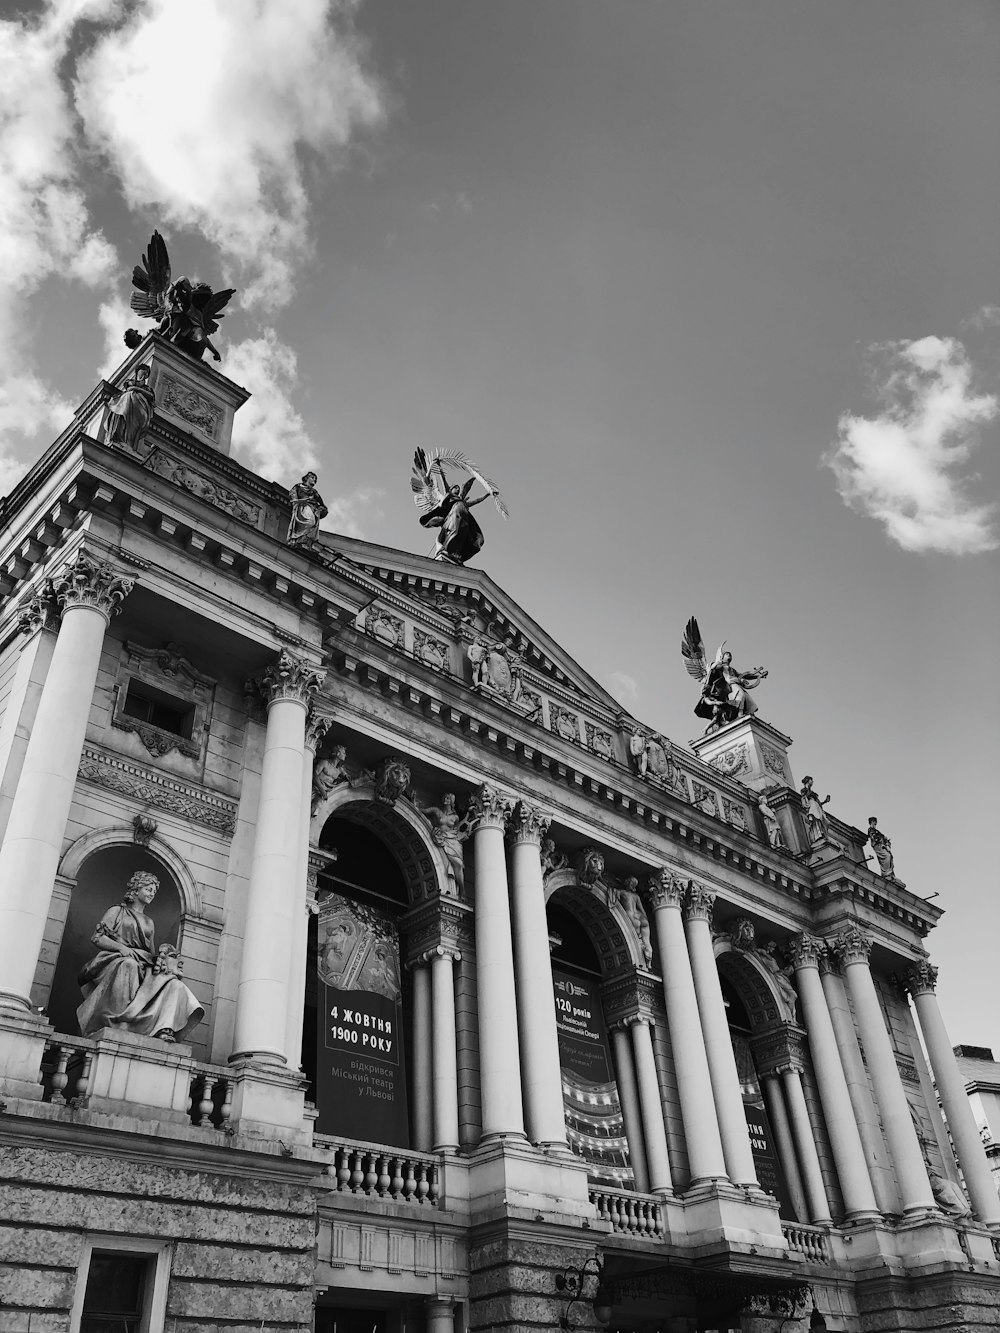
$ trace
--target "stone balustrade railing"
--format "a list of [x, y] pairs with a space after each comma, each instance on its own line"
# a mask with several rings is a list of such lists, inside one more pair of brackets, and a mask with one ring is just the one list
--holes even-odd
[[88, 1091], [96, 1043], [91, 1039], [60, 1034], [46, 1043], [40, 1071], [40, 1080], [43, 1090], [43, 1100], [54, 1105], [68, 1105], [74, 1108], [85, 1103]]
[[225, 1133], [231, 1132], [230, 1124], [234, 1086], [230, 1073], [226, 1069], [206, 1064], [197, 1064], [193, 1070], [191, 1082], [191, 1102], [189, 1114], [193, 1124], [200, 1127], [213, 1127]]
[[314, 1138], [315, 1146], [328, 1148], [332, 1156], [324, 1172], [338, 1192], [375, 1197], [402, 1203], [437, 1206], [441, 1203], [439, 1159], [435, 1155], [401, 1151], [397, 1148], [379, 1145], [351, 1144], [334, 1137], [316, 1134]]
[[665, 1237], [666, 1230], [661, 1202], [656, 1196], [641, 1194], [625, 1191], [613, 1191], [595, 1187], [589, 1191], [590, 1202], [595, 1206], [599, 1220], [610, 1222], [613, 1232], [659, 1240]]
[[781, 1226], [783, 1235], [791, 1252], [802, 1254], [805, 1259], [812, 1263], [825, 1264], [831, 1262], [830, 1248], [825, 1230], [820, 1227], [804, 1224], [782, 1222]]

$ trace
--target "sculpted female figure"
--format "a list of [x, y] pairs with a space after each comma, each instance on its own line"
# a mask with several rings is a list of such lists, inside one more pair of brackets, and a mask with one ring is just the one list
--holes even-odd
[[433, 841], [444, 853], [457, 894], [464, 894], [464, 852], [463, 845], [470, 833], [467, 821], [457, 813], [455, 793], [447, 792], [443, 795], [441, 807], [418, 807], [431, 823]]
[[117, 396], [109, 402], [108, 441], [121, 444], [132, 450], [136, 450], [155, 410], [155, 400], [153, 392], [149, 385], [150, 366], [140, 364], [126, 380]]
[[138, 871], [130, 877], [121, 905], [110, 908], [99, 921], [91, 940], [99, 950], [77, 977], [85, 998], [77, 1011], [81, 1034], [87, 1036], [105, 1026], [121, 1026], [138, 1035], [150, 1035], [171, 1043], [182, 1039], [205, 1014], [196, 997], [180, 979], [181, 963], [174, 946], [164, 944], [154, 953], [154, 923], [145, 910], [154, 898], [160, 883], [150, 871]]

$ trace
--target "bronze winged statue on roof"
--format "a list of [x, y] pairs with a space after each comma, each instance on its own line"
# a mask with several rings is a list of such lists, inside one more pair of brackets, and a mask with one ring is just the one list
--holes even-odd
[[[419, 520], [421, 526], [438, 529], [437, 542], [432, 554], [435, 559], [463, 565], [482, 548], [484, 541], [482, 530], [470, 511], [472, 507], [492, 497], [499, 513], [506, 519], [509, 512], [497, 486], [462, 452], [437, 450], [430, 460], [423, 448], [415, 450], [411, 480], [414, 502], [422, 511]], [[472, 475], [464, 485], [449, 484], [443, 468], [446, 463]], [[485, 495], [469, 499], [472, 487], [477, 480], [485, 487]]]
[[[200, 360], [207, 349], [216, 361], [222, 358], [210, 339], [224, 315], [224, 309], [237, 289], [213, 290], [208, 284], [182, 276], [172, 281], [169, 257], [165, 242], [158, 231], [154, 231], [140, 265], [134, 266], [132, 278], [134, 289], [130, 301], [131, 309], [144, 318], [158, 320], [157, 333], [193, 358]], [[136, 347], [143, 337], [137, 329], [128, 329], [125, 334], [126, 346]]]
[[707, 665], [707, 654], [697, 620], [692, 616], [687, 623], [681, 643], [681, 652], [688, 673], [702, 683], [702, 692], [694, 711], [696, 715], [709, 721], [705, 735], [745, 716], [752, 716], [758, 709], [748, 693], [767, 677], [768, 671], [761, 666], [747, 671], [738, 671], [733, 665], [731, 652], [727, 651], [725, 640], [719, 647], [711, 666]]

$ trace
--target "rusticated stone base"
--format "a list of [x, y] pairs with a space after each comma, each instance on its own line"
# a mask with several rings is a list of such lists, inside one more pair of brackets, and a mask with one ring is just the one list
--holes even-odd
[[[560, 1317], [567, 1309], [567, 1300], [556, 1290], [555, 1279], [569, 1265], [580, 1267], [596, 1250], [593, 1242], [585, 1249], [540, 1239], [525, 1238], [523, 1227], [508, 1230], [501, 1225], [493, 1231], [491, 1237], [472, 1247], [470, 1255], [470, 1284], [469, 1333], [530, 1333], [558, 1328]], [[582, 1333], [590, 1333], [603, 1327], [594, 1319], [592, 1305], [588, 1301], [573, 1306], [572, 1323]], [[593, 1296], [594, 1278], [589, 1278], [586, 1289]]]
[[99, 1249], [101, 1236], [174, 1242], [167, 1293], [166, 1328], [187, 1333], [259, 1333], [262, 1319], [271, 1333], [312, 1333], [315, 1209], [314, 1192], [303, 1183], [282, 1181], [280, 1170], [262, 1172], [259, 1160], [242, 1164], [235, 1154], [231, 1171], [201, 1170], [163, 1164], [162, 1144], [145, 1160], [127, 1160], [115, 1152], [83, 1151], [77, 1146], [35, 1146], [8, 1134], [0, 1143], [0, 1328], [7, 1333], [30, 1327], [32, 1333], [66, 1333], [78, 1280], [78, 1271], [88, 1239]]
[[863, 1333], [993, 1333], [1000, 1328], [1000, 1309], [996, 1276], [968, 1273], [933, 1274], [917, 1279], [886, 1277], [857, 1283], [856, 1298]]

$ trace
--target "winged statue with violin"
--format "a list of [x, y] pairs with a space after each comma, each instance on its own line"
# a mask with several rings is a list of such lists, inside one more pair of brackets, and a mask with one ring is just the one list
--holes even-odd
[[692, 616], [687, 623], [681, 643], [681, 653], [688, 673], [701, 682], [702, 690], [694, 711], [697, 716], [709, 720], [706, 735], [742, 717], [751, 716], [757, 712], [757, 705], [748, 693], [769, 675], [767, 669], [759, 666], [747, 671], [739, 671], [733, 666], [732, 655], [726, 648], [726, 640], [719, 647], [710, 667], [707, 663], [707, 654], [697, 620]]
[[[210, 339], [224, 315], [224, 308], [235, 293], [235, 289], [213, 290], [208, 284], [182, 276], [173, 280], [166, 244], [158, 231], [154, 231], [140, 265], [134, 266], [132, 280], [134, 288], [130, 301], [131, 309], [144, 318], [159, 321], [156, 333], [199, 361], [207, 350], [217, 362], [222, 358]], [[125, 334], [126, 345], [134, 349], [143, 337], [137, 329], [128, 329]]]

